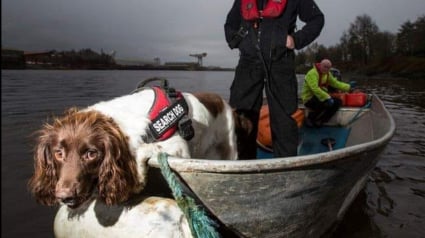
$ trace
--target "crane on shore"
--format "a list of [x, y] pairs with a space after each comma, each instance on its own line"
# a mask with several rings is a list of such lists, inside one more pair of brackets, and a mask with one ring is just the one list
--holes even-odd
[[207, 56], [207, 53], [203, 52], [205, 53], [195, 54], [191, 54], [188, 56], [195, 57], [198, 59], [198, 64], [201, 68], [203, 65], [202, 59]]

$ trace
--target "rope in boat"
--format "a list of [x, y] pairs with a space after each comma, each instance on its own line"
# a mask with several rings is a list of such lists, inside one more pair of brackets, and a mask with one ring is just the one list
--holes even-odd
[[348, 122], [345, 126], [351, 125], [353, 122], [359, 118], [361, 112], [365, 109], [370, 107], [371, 105], [372, 98], [365, 104], [367, 105], [365, 105], [359, 109], [356, 113]]
[[219, 238], [220, 236], [214, 227], [218, 225], [208, 217], [203, 209], [196, 204], [193, 198], [183, 193], [182, 188], [178, 181], [174, 172], [170, 168], [168, 162], [168, 155], [165, 153], [161, 153], [158, 155], [158, 159], [162, 175], [163, 175], [172, 191], [174, 199], [187, 218], [192, 235], [196, 238]]

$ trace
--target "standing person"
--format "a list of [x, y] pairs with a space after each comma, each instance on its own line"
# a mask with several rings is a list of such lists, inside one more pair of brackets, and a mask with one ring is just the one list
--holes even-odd
[[[235, 0], [233, 5], [227, 16], [226, 22], [224, 27], [226, 39], [230, 48], [238, 48], [240, 52], [240, 58], [236, 70], [234, 79], [230, 89], [230, 105], [235, 108], [236, 112], [247, 117], [253, 122], [254, 128], [239, 152], [239, 158], [256, 158], [256, 142], [259, 114], [263, 98], [263, 88], [265, 90], [270, 111], [270, 122], [272, 134], [274, 157], [297, 156], [298, 130], [296, 122], [291, 116], [297, 109], [297, 81], [294, 62], [295, 56], [294, 49], [301, 49], [317, 38], [321, 31], [324, 24], [324, 16], [313, 0]], [[297, 17], [305, 24], [300, 30], [296, 30]]]
[[316, 63], [312, 69], [306, 74], [301, 97], [304, 104], [307, 108], [311, 109], [305, 121], [306, 125], [310, 127], [319, 127], [330, 119], [342, 105], [342, 101], [338, 98], [332, 98], [329, 92], [330, 87], [344, 91], [350, 91], [354, 86], [354, 81], [349, 84], [337, 80], [330, 71], [332, 64], [329, 59], [323, 59], [320, 63]]

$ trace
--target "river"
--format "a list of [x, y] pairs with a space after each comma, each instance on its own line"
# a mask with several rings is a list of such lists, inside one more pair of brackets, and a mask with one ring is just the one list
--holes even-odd
[[[2, 209], [2, 237], [10, 238], [21, 237], [44, 238], [53, 237], [53, 220], [56, 209], [37, 204], [27, 189], [27, 182], [33, 171], [32, 158], [33, 132], [41, 127], [48, 117], [59, 114], [71, 106], [82, 107], [131, 92], [141, 80], [154, 76], [166, 77], [174, 88], [187, 92], [204, 91], [216, 92], [228, 99], [230, 86], [234, 72], [200, 71], [126, 71], [28, 70], [2, 70], [2, 149], [1, 153], [2, 177], [1, 205]], [[377, 237], [425, 237], [425, 172], [425, 80], [387, 79], [357, 78], [359, 87], [369, 93], [375, 93], [381, 98], [395, 119], [397, 126], [395, 135], [380, 156], [380, 160], [370, 176], [365, 188], [361, 191], [332, 237]]]

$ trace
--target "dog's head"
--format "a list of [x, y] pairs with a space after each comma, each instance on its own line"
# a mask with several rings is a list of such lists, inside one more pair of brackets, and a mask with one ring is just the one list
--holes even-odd
[[74, 108], [67, 111], [63, 118], [55, 118], [51, 124], [47, 124], [39, 131], [34, 154], [34, 173], [29, 182], [29, 187], [38, 202], [47, 205], [53, 205], [63, 203], [73, 208], [77, 207], [86, 201], [97, 191], [99, 197], [108, 205], [115, 204], [127, 200], [131, 193], [140, 187], [137, 177], [137, 170], [135, 158], [130, 151], [126, 137], [112, 119], [107, 117], [96, 111], [79, 111]]

